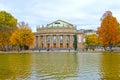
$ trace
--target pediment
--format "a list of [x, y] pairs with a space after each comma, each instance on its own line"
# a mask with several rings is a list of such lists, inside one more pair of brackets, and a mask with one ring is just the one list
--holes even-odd
[[60, 27], [67, 27], [65, 28], [69, 27], [70, 28], [71, 27], [72, 29], [73, 25], [67, 22], [61, 20], [57, 20], [47, 25], [47, 27], [51, 27], [55, 28]]

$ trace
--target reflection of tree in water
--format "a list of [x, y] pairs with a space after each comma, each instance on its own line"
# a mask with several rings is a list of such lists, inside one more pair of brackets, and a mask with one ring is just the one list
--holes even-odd
[[5, 78], [5, 80], [8, 79], [14, 80], [19, 79], [24, 79], [30, 76], [31, 74], [31, 61], [32, 63], [31, 59], [32, 55], [30, 54], [0, 54], [0, 79], [4, 80]]
[[77, 61], [77, 56], [76, 54], [72, 54], [71, 52], [71, 54], [67, 53], [56, 53], [52, 54], [39, 54], [41, 55], [36, 54], [35, 58], [36, 64], [35, 62], [36, 67], [37, 71], [36, 69], [38, 76], [39, 74], [40, 78], [45, 79], [63, 79], [72, 77], [76, 77], [77, 69], [78, 62]]
[[100, 69], [101, 71], [100, 76], [101, 74], [101, 80], [120, 80], [120, 75], [119, 77], [120, 73], [120, 54], [114, 53], [103, 53], [101, 57], [101, 65]]

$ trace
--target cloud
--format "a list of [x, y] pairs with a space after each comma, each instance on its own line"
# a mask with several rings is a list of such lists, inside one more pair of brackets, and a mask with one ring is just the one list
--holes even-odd
[[112, 11], [114, 16], [117, 17], [118, 21], [120, 21], [120, 11], [119, 9], [120, 5], [120, 1], [118, 0], [114, 1], [114, 0], [95, 0], [20, 0], [18, 1], [14, 0], [10, 1], [6, 0], [2, 0], [0, 4], [0, 9], [10, 11], [10, 13], [14, 15], [18, 20], [19, 21], [23, 21], [28, 22], [34, 32], [35, 30], [37, 25], [47, 24], [55, 20], [59, 19], [64, 20], [78, 26], [78, 28], [89, 28], [96, 29], [99, 24], [100, 26], [100, 19], [104, 12], [108, 10], [110, 10]]
[[1, 2], [0, 4], [0, 8], [1, 12], [3, 10], [9, 11], [9, 8], [3, 4]]

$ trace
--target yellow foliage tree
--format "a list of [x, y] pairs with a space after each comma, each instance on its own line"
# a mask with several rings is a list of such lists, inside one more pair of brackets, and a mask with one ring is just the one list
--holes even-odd
[[87, 45], [87, 47], [89, 47], [93, 48], [98, 45], [98, 38], [96, 34], [90, 34], [86, 36], [85, 41]]
[[10, 39], [11, 44], [15, 46], [22, 47], [28, 46], [26, 47], [28, 47], [33, 45], [34, 43], [34, 35], [31, 30], [28, 26], [21, 26], [16, 30], [15, 31], [12, 35]]
[[8, 45], [10, 41], [9, 42], [9, 37], [11, 33], [12, 32], [8, 31], [8, 27], [0, 27], [0, 31], [2, 31], [0, 34], [0, 46], [4, 48], [4, 47]]
[[105, 17], [102, 21], [101, 25], [98, 29], [97, 31], [98, 33], [98, 37], [101, 45], [106, 46], [107, 46], [111, 49], [109, 50], [112, 51], [112, 46], [114, 46], [118, 43], [119, 39], [119, 29], [118, 28], [119, 24], [115, 17], [114, 18], [111, 14], [109, 17], [109, 15]]
[[16, 29], [18, 30], [15, 30], [10, 38], [10, 43], [15, 46], [20, 46], [21, 44], [21, 34], [20, 29]]
[[16, 26], [17, 24], [17, 20], [9, 13], [5, 11], [0, 11], [0, 46], [1, 50], [6, 50], [8, 47], [10, 43], [10, 37], [12, 33], [17, 27]]
[[34, 43], [34, 35], [29, 27], [23, 26], [24, 27], [20, 27], [21, 37], [20, 35], [21, 38], [21, 42], [22, 40], [21, 44], [24, 46], [32, 46]]

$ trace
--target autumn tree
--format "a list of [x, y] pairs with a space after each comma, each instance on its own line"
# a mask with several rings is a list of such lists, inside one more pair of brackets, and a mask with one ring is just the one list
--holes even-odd
[[[119, 35], [119, 38], [117, 46], [120, 46], [120, 35]], [[119, 34], [120, 34], [120, 29], [120, 25], [119, 23], [118, 30], [119, 30]]]
[[16, 46], [22, 49], [23, 48], [31, 46], [34, 44], [34, 33], [33, 35], [32, 31], [28, 26], [28, 25], [23, 22], [21, 24], [20, 22], [18, 29], [16, 30], [15, 31], [12, 35], [10, 39], [12, 45]]
[[94, 49], [98, 44], [98, 38], [96, 34], [88, 34], [85, 38], [85, 43], [87, 44], [86, 48], [87, 47]]
[[0, 37], [0, 45], [2, 49], [3, 50], [4, 50], [6, 45], [8, 45], [9, 41], [9, 37], [11, 32], [9, 30], [8, 32], [8, 27], [5, 26], [3, 27], [4, 26], [0, 27], [0, 32], [1, 30]]
[[2, 50], [5, 50], [7, 46], [8, 48], [10, 41], [9, 40], [12, 33], [17, 27], [16, 28], [17, 22], [17, 20], [9, 13], [5, 11], [0, 11], [0, 46]]
[[119, 36], [119, 32], [118, 28], [119, 24], [115, 17], [112, 16], [112, 15], [108, 15], [102, 19], [101, 25], [98, 29], [97, 31], [98, 33], [98, 37], [100, 41], [100, 44], [105, 47], [109, 47], [109, 50], [112, 51], [112, 47], [116, 45], [118, 42]]

